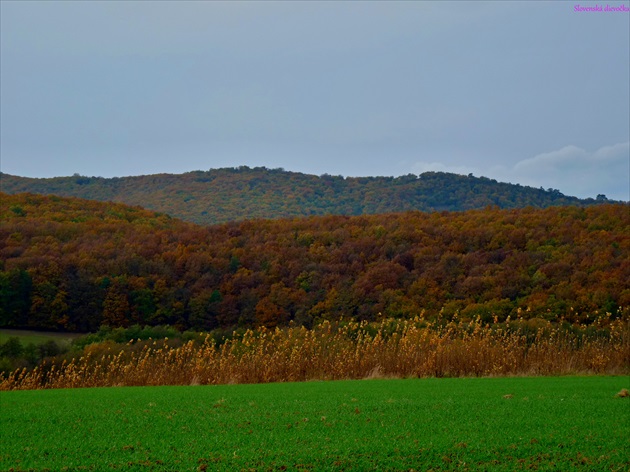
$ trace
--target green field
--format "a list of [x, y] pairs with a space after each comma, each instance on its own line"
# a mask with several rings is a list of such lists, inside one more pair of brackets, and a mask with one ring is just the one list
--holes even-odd
[[11, 338], [18, 338], [23, 345], [32, 344], [36, 345], [45, 344], [46, 342], [53, 341], [65, 346], [69, 346], [73, 339], [82, 336], [81, 334], [69, 333], [46, 332], [22, 330], [0, 329], [0, 345]]
[[630, 386], [628, 377], [540, 377], [522, 378], [376, 380], [211, 386], [118, 388], [0, 392], [0, 471], [47, 470], [144, 470], [185, 471], [222, 470], [628, 470], [630, 466], [630, 398], [614, 397], [617, 392]]

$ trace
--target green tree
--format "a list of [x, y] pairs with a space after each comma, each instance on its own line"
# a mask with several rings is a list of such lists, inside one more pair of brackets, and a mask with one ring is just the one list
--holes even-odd
[[28, 322], [28, 315], [31, 303], [32, 280], [28, 272], [22, 269], [14, 269], [7, 272], [0, 272], [0, 326], [15, 326], [17, 327], [26, 326]]

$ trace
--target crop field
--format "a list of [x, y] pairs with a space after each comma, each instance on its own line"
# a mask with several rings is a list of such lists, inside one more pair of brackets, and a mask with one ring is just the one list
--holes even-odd
[[391, 379], [238, 385], [132, 387], [35, 390], [0, 392], [1, 422], [0, 471], [155, 470], [199, 471], [222, 470], [628, 470], [630, 466], [630, 398], [615, 395], [630, 384], [628, 376], [587, 376], [579, 377], [521, 377], [499, 378]]

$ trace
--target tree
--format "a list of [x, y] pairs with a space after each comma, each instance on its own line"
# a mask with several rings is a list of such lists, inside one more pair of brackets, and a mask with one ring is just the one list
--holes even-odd
[[108, 287], [103, 305], [103, 324], [114, 327], [126, 327], [129, 323], [130, 305], [124, 284], [118, 279], [114, 279], [113, 283]]
[[20, 340], [18, 337], [10, 337], [4, 344], [0, 345], [0, 357], [17, 358], [21, 356], [24, 350]]
[[0, 272], [0, 326], [8, 326], [23, 327], [27, 325], [28, 321], [28, 315], [31, 303], [32, 280], [28, 272], [22, 269], [14, 269], [7, 272]]

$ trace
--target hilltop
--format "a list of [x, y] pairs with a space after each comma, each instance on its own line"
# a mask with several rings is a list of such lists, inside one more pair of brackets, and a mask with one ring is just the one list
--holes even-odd
[[136, 207], [54, 196], [0, 194], [0, 326], [93, 332], [102, 324], [114, 326], [171, 324], [180, 328], [208, 329], [261, 326], [311, 325], [319, 320], [346, 318], [373, 321], [382, 317], [407, 318], [419, 315], [491, 320], [519, 316], [590, 324], [597, 314], [627, 315], [630, 297], [626, 281], [630, 279], [630, 223], [627, 204], [605, 204], [589, 207], [563, 207], [500, 210], [496, 208], [463, 212], [416, 212], [358, 216], [316, 216], [304, 218], [234, 222], [209, 227], [196, 225]]
[[530, 207], [541, 208], [570, 205], [585, 206], [601, 203], [600, 199], [581, 199], [564, 195], [557, 189], [537, 189], [516, 184], [502, 183], [487, 178], [435, 172], [397, 177], [347, 177], [327, 175], [318, 176], [261, 167], [254, 168], [242, 167], [189, 172], [184, 174], [161, 174], [141, 176], [108, 178], [79, 176], [48, 178], [26, 178], [0, 173], [0, 189], [9, 194], [27, 192], [123, 203], [162, 212], [187, 221], [205, 225], [259, 218], [269, 219], [319, 215], [367, 215], [411, 211], [463, 211], [494, 206], [504, 209]]

